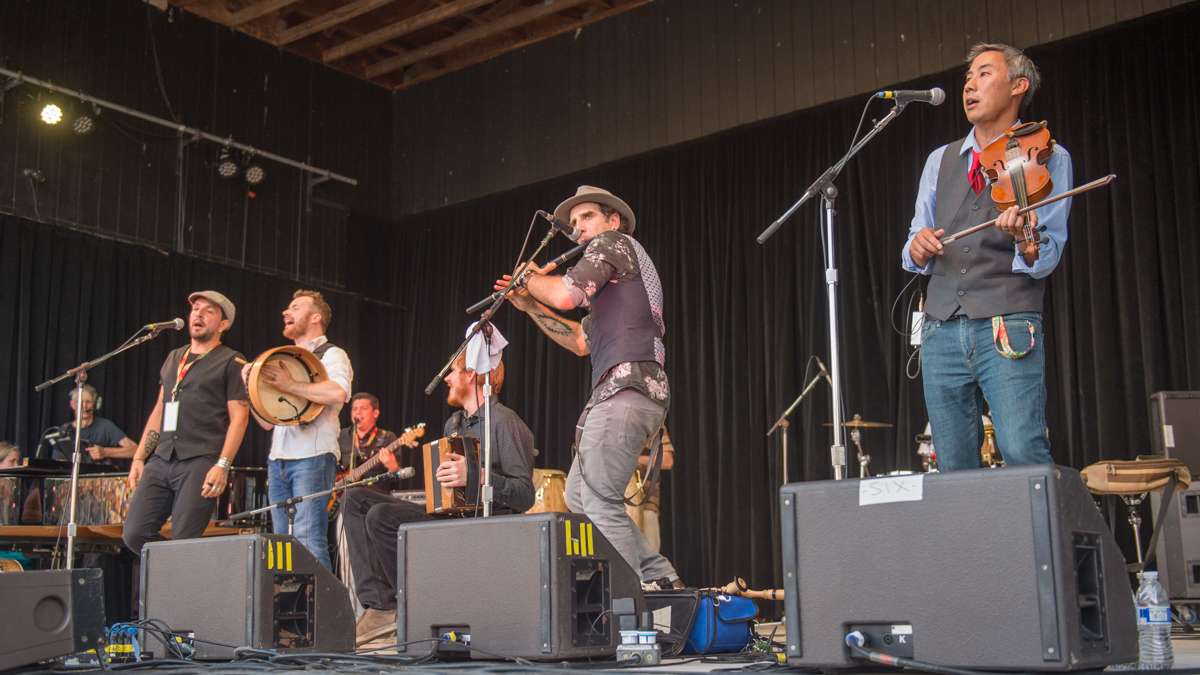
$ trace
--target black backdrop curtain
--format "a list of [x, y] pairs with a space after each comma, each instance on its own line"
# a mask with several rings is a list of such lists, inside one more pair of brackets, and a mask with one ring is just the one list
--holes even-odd
[[[388, 280], [395, 298], [411, 309], [402, 339], [402, 390], [411, 397], [425, 384], [467, 325], [462, 309], [488, 291], [494, 275], [512, 266], [533, 209], [551, 207], [583, 183], [604, 186], [625, 198], [638, 213], [638, 237], [655, 260], [666, 291], [667, 354], [674, 399], [668, 421], [679, 457], [666, 483], [664, 548], [690, 584], [722, 583], [736, 573], [762, 586], [778, 580], [776, 493], [782, 478], [777, 441], [763, 437], [773, 419], [802, 388], [809, 354], [828, 356], [825, 292], [816, 205], [804, 209], [764, 247], [753, 238], [847, 147], [863, 102], [858, 97], [574, 175], [409, 218], [398, 231]], [[1047, 315], [1049, 420], [1054, 456], [1062, 464], [1080, 467], [1102, 458], [1129, 457], [1149, 449], [1147, 396], [1156, 390], [1200, 388], [1200, 239], [1196, 231], [1200, 107], [1194, 87], [1178, 86], [1200, 75], [1194, 36], [1200, 32], [1200, 8], [1194, 6], [1030, 52], [1045, 77], [1029, 118], [1048, 120], [1057, 139], [1073, 154], [1076, 184], [1112, 172], [1120, 176], [1115, 186], [1075, 200], [1065, 258], [1049, 283]], [[838, 232], [845, 411], [896, 424], [896, 429], [863, 434], [874, 472], [917, 467], [913, 437], [927, 421], [919, 381], [906, 378], [907, 342], [890, 328], [889, 309], [909, 277], [898, 266], [926, 153], [968, 131], [959, 104], [960, 70], [909, 82], [909, 88], [944, 87], [951, 100], [940, 108], [914, 104], [841, 175]], [[530, 423], [541, 449], [538, 466], [567, 468], [575, 420], [587, 394], [586, 363], [543, 339], [528, 320], [506, 308], [496, 323], [510, 340], [505, 398]], [[792, 428], [791, 480], [829, 478], [830, 393], [823, 386], [797, 411]], [[404, 407], [409, 417], [435, 404], [410, 397]]]
[[[331, 294], [335, 315], [331, 338], [348, 347], [356, 365], [356, 389], [371, 389], [383, 398], [385, 422], [394, 429], [422, 420], [438, 425], [447, 412], [443, 387], [431, 398], [419, 393], [460, 340], [468, 320], [461, 310], [489, 291], [491, 278], [512, 265], [533, 209], [551, 207], [582, 183], [601, 185], [623, 196], [638, 211], [639, 237], [655, 260], [666, 290], [668, 368], [674, 393], [669, 423], [680, 455], [664, 492], [664, 548], [690, 584], [720, 583], [737, 574], [763, 586], [778, 580], [776, 489], [782, 480], [777, 442], [764, 437], [769, 424], [802, 387], [809, 354], [827, 355], [825, 293], [815, 206], [805, 209], [764, 247], [753, 238], [846, 148], [863, 101], [855, 98], [406, 220], [397, 227], [363, 229], [351, 243], [355, 291], [394, 302], [386, 306], [349, 294]], [[1200, 238], [1196, 231], [1200, 141], [1200, 107], [1194, 87], [1200, 64], [1193, 38], [1200, 30], [1200, 7], [1193, 6], [1031, 51], [1046, 79], [1029, 117], [1049, 120], [1056, 137], [1074, 156], [1076, 183], [1111, 172], [1121, 176], [1113, 188], [1076, 200], [1065, 258], [1049, 283], [1047, 311], [1049, 414], [1053, 452], [1059, 463], [1079, 467], [1101, 458], [1128, 457], [1149, 448], [1147, 396], [1157, 390], [1200, 388]], [[285, 280], [7, 218], [0, 220], [0, 309], [10, 320], [0, 331], [0, 436], [29, 445], [43, 426], [66, 419], [66, 385], [49, 396], [34, 396], [32, 385], [118, 343], [142, 322], [182, 315], [187, 291], [213, 286], [236, 299], [240, 317], [227, 342], [249, 355], [282, 342], [278, 314], [295, 285]], [[915, 104], [850, 165], [840, 180], [838, 240], [846, 411], [898, 426], [864, 436], [875, 472], [916, 466], [912, 437], [926, 422], [919, 381], [906, 378], [906, 341], [889, 327], [892, 302], [909, 278], [898, 267], [921, 166], [928, 151], [968, 131], [956, 102], [961, 75], [957, 70], [907, 84], [913, 88], [943, 86], [953, 101], [937, 109]], [[530, 423], [542, 451], [538, 466], [568, 467], [574, 423], [587, 395], [587, 363], [552, 345], [525, 319], [506, 309], [496, 323], [510, 340], [505, 400]], [[181, 339], [171, 336], [106, 366], [94, 379], [106, 395], [105, 413], [136, 435], [153, 399], [154, 376], [166, 351]], [[830, 394], [822, 387], [793, 417], [791, 480], [828, 478]], [[255, 432], [243, 459], [261, 459], [264, 435]]]

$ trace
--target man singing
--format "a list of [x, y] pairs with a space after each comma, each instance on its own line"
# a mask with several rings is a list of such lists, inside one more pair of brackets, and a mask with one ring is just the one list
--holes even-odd
[[[1045, 345], [1042, 316], [1045, 279], [1058, 264], [1066, 243], [1070, 198], [1021, 217], [1015, 205], [999, 215], [997, 226], [945, 246], [939, 239], [997, 216], [980, 162], [980, 152], [1019, 122], [1018, 113], [1027, 108], [1041, 81], [1036, 65], [1019, 49], [1003, 44], [978, 44], [969, 51], [962, 100], [966, 118], [974, 126], [967, 136], [932, 151], [924, 165], [909, 237], [901, 253], [904, 269], [930, 276], [921, 349], [925, 398], [941, 471], [979, 467], [985, 397], [991, 410], [999, 444], [1008, 465], [1052, 463], [1046, 430]], [[1057, 144], [1047, 163], [1055, 195], [1073, 187], [1070, 154]], [[1044, 243], [1026, 247], [1023, 218], [1044, 230]]]
[[123, 541], [136, 554], [146, 542], [156, 537], [167, 518], [171, 517], [174, 540], [201, 536], [213, 514], [215, 499], [226, 489], [230, 467], [243, 439], [250, 414], [246, 392], [238, 374], [240, 354], [221, 343], [222, 334], [232, 326], [236, 311], [233, 302], [217, 291], [201, 291], [190, 294], [189, 344], [169, 353], [160, 371], [160, 390], [132, 461], [127, 483], [135, 489], [124, 524]]
[[[295, 395], [326, 407], [310, 424], [291, 426], [274, 426], [255, 416], [259, 426], [273, 433], [268, 463], [268, 497], [272, 503], [329, 489], [334, 483], [339, 455], [338, 437], [339, 431], [338, 415], [352, 390], [353, 370], [347, 352], [327, 341], [326, 334], [333, 312], [319, 291], [297, 290], [290, 304], [282, 312], [284, 337], [315, 354], [327, 370], [328, 379], [321, 382], [300, 382], [293, 379], [286, 369], [273, 364], [264, 364], [259, 372], [263, 380], [283, 393]], [[297, 505], [293, 533], [327, 569], [332, 567], [327, 544], [327, 528], [326, 499], [304, 500]], [[276, 508], [271, 511], [274, 533], [288, 533], [288, 518], [284, 509]], [[242, 369], [243, 379], [249, 374], [250, 364]]]
[[[554, 267], [532, 265], [509, 298], [515, 307], [528, 314], [543, 333], [560, 346], [580, 356], [590, 356], [592, 368], [591, 395], [577, 423], [576, 452], [568, 477], [565, 496], [570, 510], [586, 514], [633, 568], [640, 571], [643, 583], [664, 588], [683, 587], [671, 563], [651, 547], [625, 510], [624, 490], [645, 444], [662, 426], [669, 404], [669, 387], [665, 369], [663, 291], [655, 266], [640, 243], [631, 236], [636, 226], [635, 214], [625, 201], [603, 189], [581, 185], [574, 196], [560, 203], [553, 214], [558, 221], [567, 222], [580, 233], [579, 242], [588, 244], [581, 262], [560, 276], [549, 276]], [[591, 313], [579, 323], [565, 319], [550, 308], [568, 310], [581, 306], [588, 307]], [[502, 290], [512, 278], [505, 274], [494, 286]]]

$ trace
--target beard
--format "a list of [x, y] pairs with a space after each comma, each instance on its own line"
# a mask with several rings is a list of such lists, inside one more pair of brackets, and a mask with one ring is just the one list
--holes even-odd
[[200, 342], [207, 342], [211, 340], [215, 333], [206, 327], [191, 326], [190, 331], [190, 336], [191, 338]]

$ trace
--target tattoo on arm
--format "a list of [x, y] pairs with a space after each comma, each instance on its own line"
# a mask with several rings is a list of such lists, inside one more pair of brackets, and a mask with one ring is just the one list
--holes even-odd
[[147, 433], [145, 444], [144, 443], [148, 455], [154, 452], [159, 442], [160, 436], [160, 432], [152, 430]]
[[534, 314], [535, 321], [549, 334], [564, 335], [571, 335], [574, 331], [558, 317], [550, 315], [541, 311], [539, 311]]

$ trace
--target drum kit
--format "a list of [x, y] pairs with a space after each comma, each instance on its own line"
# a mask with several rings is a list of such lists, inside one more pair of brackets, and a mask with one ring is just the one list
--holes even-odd
[[[862, 431], [867, 430], [893, 428], [895, 424], [863, 420], [860, 414], [854, 414], [851, 420], [843, 423], [843, 427], [850, 430], [850, 438], [856, 450], [859, 467], [859, 478], [869, 477], [869, 464], [872, 457], [865, 451], [862, 441]], [[989, 416], [983, 414], [982, 419], [984, 437], [980, 450], [980, 460], [983, 467], [993, 468], [1003, 466], [1001, 452], [996, 442], [995, 429]], [[937, 458], [931, 432], [931, 426], [927, 424], [923, 433], [915, 435], [916, 451], [921, 463], [921, 472], [925, 473], [937, 471]], [[899, 471], [888, 474], [904, 473], [912, 473], [908, 471]], [[824, 426], [831, 426], [831, 423], [824, 423]]]

